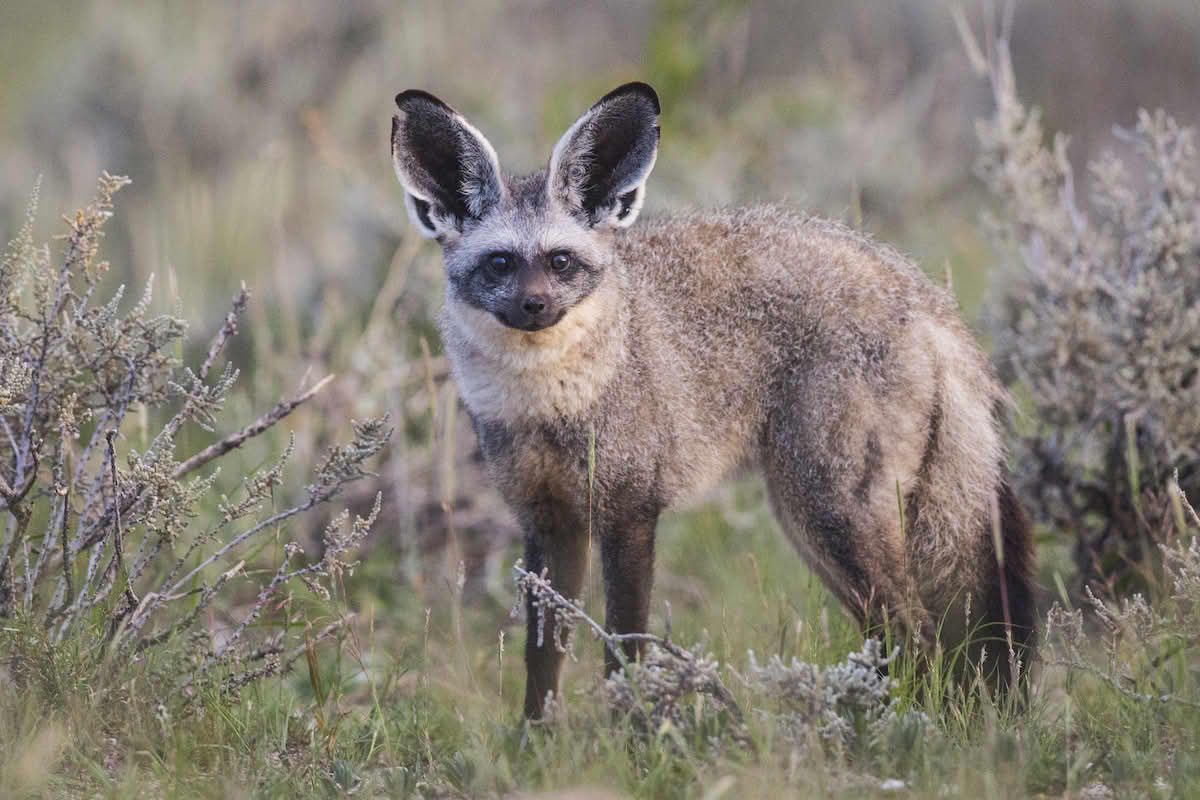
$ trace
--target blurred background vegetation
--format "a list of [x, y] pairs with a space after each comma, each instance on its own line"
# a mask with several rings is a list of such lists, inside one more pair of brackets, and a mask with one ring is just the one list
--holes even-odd
[[[452, 493], [468, 527], [505, 516], [469, 464], [470, 435], [463, 430], [455, 443], [465, 471], [448, 487], [427, 457], [404, 452], [430, 436], [430, 403], [420, 340], [429, 342], [440, 403], [446, 403], [434, 324], [442, 280], [434, 246], [414, 240], [387, 157], [391, 97], [403, 88], [424, 87], [456, 106], [492, 138], [509, 170], [528, 172], [543, 162], [560, 132], [597, 96], [625, 79], [648, 79], [663, 96], [663, 147], [647, 199], [649, 211], [778, 199], [845, 220], [900, 245], [940, 279], [949, 268], [968, 317], [977, 318], [988, 274], [999, 263], [977, 221], [986, 199], [971, 170], [978, 150], [973, 128], [992, 103], [986, 84], [970, 71], [947, 4], [930, 0], [824, 2], [636, 0], [614, 4], [519, 0], [515, 2], [161, 2], [6, 0], [0, 33], [0, 240], [15, 234], [36, 176], [43, 175], [41, 236], [59, 212], [84, 203], [101, 169], [132, 177], [103, 249], [119, 280], [139, 287], [154, 273], [157, 305], [191, 322], [193, 343], [205, 341], [243, 280], [256, 296], [234, 357], [247, 407], [269, 403], [307, 370], [341, 376], [300, 425], [317, 434], [302, 438], [300, 449], [321, 446], [321, 421], [391, 411], [413, 442], [395, 442], [388, 469], [385, 538], [413, 548]], [[1111, 123], [1132, 124], [1138, 107], [1164, 107], [1186, 122], [1200, 107], [1200, 15], [1193, 0], [1096, 0], [1085, 5], [1021, 2], [1013, 19], [1013, 59], [1023, 99], [1043, 109], [1047, 129], [1072, 136], [1071, 159], [1079, 165], [1113, 144]]]
[[[841, 219], [900, 246], [942, 281], [948, 270], [966, 314], [974, 322], [1007, 268], [978, 221], [989, 200], [973, 169], [979, 151], [975, 121], [992, 113], [992, 92], [970, 66], [948, 4], [937, 0], [698, 0], [635, 0], [606, 4], [567, 0], [191, 2], [5, 0], [0, 13], [0, 240], [16, 234], [37, 176], [42, 176], [38, 241], [56, 231], [55, 215], [86, 203], [101, 170], [130, 176], [102, 249], [118, 281], [138, 288], [155, 275], [155, 307], [188, 320], [193, 361], [244, 281], [255, 298], [229, 357], [243, 375], [227, 405], [228, 427], [259, 414], [308, 375], [338, 377], [285, 425], [298, 431], [295, 460], [306, 465], [353, 419], [390, 413], [398, 431], [377, 466], [381, 479], [351, 498], [365, 513], [379, 488], [385, 504], [350, 603], [370, 616], [390, 657], [429, 647], [430, 625], [446, 634], [450, 694], [481, 694], [479, 673], [494, 661], [497, 629], [521, 636], [506, 615], [516, 535], [510, 516], [482, 478], [470, 430], [457, 410], [433, 325], [442, 287], [440, 256], [410, 228], [389, 160], [388, 137], [393, 95], [406, 88], [428, 89], [459, 109], [490, 138], [510, 171], [532, 171], [545, 161], [556, 138], [596, 97], [625, 80], [647, 80], [663, 98], [662, 143], [645, 213], [774, 199]], [[1139, 108], [1165, 108], [1186, 124], [1200, 113], [1200, 10], [1194, 0], [1018, 2], [1011, 32], [1013, 62], [1022, 99], [1041, 108], [1046, 129], [1071, 135], [1070, 159], [1077, 167], [1121, 143], [1110, 135], [1113, 123], [1131, 126]], [[809, 628], [785, 649], [791, 620], [831, 603], [772, 527], [759, 485], [743, 480], [664, 524], [658, 595], [675, 603], [675, 630], [686, 637], [709, 629], [717, 658], [738, 658], [753, 641], [778, 641], [781, 652], [815, 654], [831, 635]], [[286, 442], [286, 429], [250, 443], [224, 481], [258, 468]], [[514, 706], [520, 679], [518, 645], [499, 664], [501, 695]], [[1069, 554], [1043, 549], [1043, 583], [1071, 570]], [[213, 434], [184, 430], [180, 458], [212, 442]], [[833, 625], [839, 655], [853, 645], [854, 631]], [[986, 16], [967, 3], [967, 18], [981, 30]]]

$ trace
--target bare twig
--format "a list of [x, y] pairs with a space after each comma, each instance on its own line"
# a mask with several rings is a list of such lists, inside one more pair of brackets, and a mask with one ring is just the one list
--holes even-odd
[[[126, 599], [132, 604], [131, 609], [137, 606], [139, 602], [129, 585], [127, 572], [124, 563], [124, 535], [119, 506], [115, 510], [114, 551], [113, 561], [119, 577], [125, 581], [125, 589]], [[116, 435], [116, 430], [110, 430], [106, 436], [107, 450], [110, 466], [110, 473], [114, 495], [120, 497], [120, 492], [115, 452], [113, 442]]]
[[282, 401], [253, 423], [213, 444], [176, 466], [172, 473], [172, 477], [179, 478], [211, 461], [240, 446], [248, 440], [264, 432], [286, 417], [298, 407], [313, 397], [333, 379], [335, 375], [328, 375], [306, 391], [287, 401]]
[[237, 321], [245, 309], [249, 296], [249, 291], [243, 281], [238, 294], [234, 297], [230, 311], [226, 315], [223, 325], [211, 342], [205, 359], [198, 373], [200, 380], [206, 379], [213, 363], [227, 341], [237, 333]]
[[[121, 582], [125, 585], [122, 594], [123, 600], [120, 610], [114, 612], [109, 623], [109, 638], [112, 638], [129, 614], [137, 608], [140, 603], [133, 590], [124, 562], [124, 534], [118, 501], [115, 505], [115, 521], [113, 545], [113, 556], [109, 566], [105, 571], [106, 575], [111, 569], [113, 573], [112, 580]], [[120, 498], [120, 492], [114, 447], [113, 442], [116, 435], [116, 430], [111, 430], [106, 434], [107, 454], [109, 460], [112, 485], [114, 496]]]

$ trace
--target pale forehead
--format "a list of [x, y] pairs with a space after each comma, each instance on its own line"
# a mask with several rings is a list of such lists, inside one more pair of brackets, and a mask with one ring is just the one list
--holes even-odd
[[525, 180], [518, 183], [500, 205], [466, 230], [456, 249], [456, 261], [465, 265], [473, 263], [491, 252], [514, 252], [530, 259], [542, 254], [559, 250], [569, 250], [594, 263], [599, 263], [607, 250], [602, 235], [586, 227], [555, 203], [547, 201], [544, 192], [544, 182], [538, 197]]

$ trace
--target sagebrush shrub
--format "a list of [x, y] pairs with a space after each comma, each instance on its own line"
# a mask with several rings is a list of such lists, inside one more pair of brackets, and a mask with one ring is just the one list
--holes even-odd
[[986, 66], [996, 103], [994, 116], [979, 123], [979, 173], [1000, 203], [1000, 213], [988, 222], [1002, 250], [1018, 257], [995, 292], [985, 317], [1002, 375], [1028, 403], [1033, 427], [1016, 441], [1018, 488], [1029, 506], [1046, 524], [1073, 537], [1081, 584], [1122, 594], [1152, 586], [1160, 566], [1158, 545], [1175, 527], [1166, 522], [1170, 505], [1162, 489], [1175, 470], [1185, 493], [1200, 494], [1200, 169], [1194, 131], [1161, 112], [1140, 112], [1134, 129], [1115, 131], [1132, 155], [1122, 158], [1110, 153], [1088, 165], [1086, 185], [1080, 186], [1067, 155], [1067, 138], [1059, 133], [1047, 147], [1038, 112], [1019, 102], [1007, 49], [998, 41]]
[[[1101, 680], [1107, 688], [1125, 701], [1171, 713], [1180, 710], [1190, 715], [1200, 708], [1200, 694], [1196, 680], [1196, 657], [1200, 640], [1195, 633], [1200, 629], [1200, 516], [1173, 482], [1167, 492], [1173, 520], [1179, 535], [1174, 542], [1162, 548], [1165, 590], [1153, 607], [1140, 592], [1114, 603], [1107, 603], [1088, 590], [1086, 607], [1098, 623], [1094, 628], [1085, 627], [1082, 609], [1069, 610], [1057, 605], [1048, 613], [1046, 662]], [[1103, 652], [1098, 658], [1097, 643]]]
[[[176, 454], [176, 437], [185, 424], [211, 431], [238, 374], [232, 365], [213, 370], [249, 298], [243, 288], [197, 370], [183, 366], [178, 356], [186, 325], [170, 315], [152, 315], [150, 289], [125, 313], [121, 313], [122, 287], [105, 302], [96, 299], [109, 264], [96, 258], [114, 195], [129, 179], [104, 174], [93, 203], [69, 217], [60, 255], [32, 240], [37, 191], [25, 224], [0, 261], [0, 549], [0, 613], [9, 675], [21, 682], [57, 681], [55, 665], [69, 652], [78, 669], [120, 677], [124, 668], [172, 646], [179, 657], [159, 673], [165, 703], [186, 703], [205, 691], [230, 692], [288, 665], [323, 635], [263, 624], [260, 615], [298, 580], [326, 598], [380, 509], [351, 523], [343, 511], [326, 526], [321, 557], [305, 564], [298, 544], [288, 542], [268, 578], [251, 578], [244, 568], [285, 521], [328, 503], [349, 483], [367, 475], [363, 463], [383, 447], [390, 433], [386, 418], [355, 423], [352, 442], [329, 449], [301, 499], [290, 506], [277, 496], [291, 445], [274, 464], [244, 478], [232, 496], [218, 495], [213, 486], [222, 457], [274, 426], [326, 384], [325, 380], [282, 402], [256, 420], [184, 459]], [[196, 623], [240, 582], [259, 589], [233, 628], [215, 637]], [[128, 446], [123, 435], [156, 418], [165, 420], [142, 453]]]

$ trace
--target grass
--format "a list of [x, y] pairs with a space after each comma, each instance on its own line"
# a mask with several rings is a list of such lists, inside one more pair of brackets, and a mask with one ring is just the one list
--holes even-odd
[[[1044, 667], [1035, 674], [1031, 706], [1023, 715], [953, 700], [930, 714], [929, 722], [888, 726], [878, 742], [792, 742], [770, 713], [778, 699], [754, 692], [737, 676], [747, 674], [747, 651], [829, 664], [858, 648], [859, 634], [762, 513], [761, 489], [748, 480], [663, 524], [655, 628], [662, 633], [669, 602], [672, 638], [683, 644], [702, 639], [721, 662], [723, 679], [747, 713], [754, 749], [708, 742], [722, 727], [638, 732], [624, 720], [613, 719], [600, 690], [601, 645], [582, 636], [567, 676], [568, 713], [549, 730], [525, 728], [519, 719], [523, 673], [519, 624], [494, 597], [464, 595], [454, 584], [428, 585], [424, 593], [386, 594], [393, 554], [378, 550], [335, 598], [335, 608], [358, 610], [342, 642], [286, 677], [249, 686], [235, 702], [211, 696], [187, 719], [166, 719], [139, 689], [137, 673], [122, 678], [125, 704], [93, 704], [101, 676], [81, 674], [67, 650], [46, 661], [41, 692], [0, 689], [0, 793], [7, 797], [79, 796], [258, 797], [333, 796], [499, 796], [518, 791], [562, 791], [590, 786], [639, 797], [752, 796], [794, 792], [823, 796], [1074, 796], [1086, 785], [1103, 782], [1120, 796], [1189, 797], [1200, 785], [1200, 717], [1186, 704], [1136, 702], [1080, 672]], [[1174, 658], [1158, 674], [1179, 697], [1196, 697], [1195, 665]], [[902, 671], [892, 696], [902, 708], [922, 708], [916, 681]], [[684, 709], [700, 715], [704, 710], [689, 700]]]

